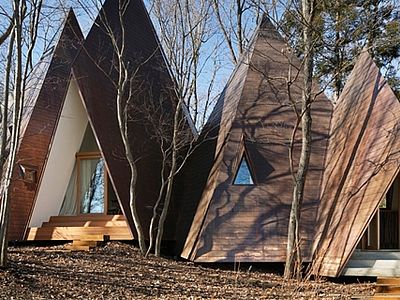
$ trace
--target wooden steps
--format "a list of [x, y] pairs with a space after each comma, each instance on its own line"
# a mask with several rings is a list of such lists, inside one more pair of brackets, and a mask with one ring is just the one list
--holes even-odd
[[394, 278], [388, 277], [384, 278], [380, 277], [377, 280], [376, 288], [376, 292], [372, 298], [370, 298], [376, 300], [385, 299], [400, 299], [400, 278]]
[[374, 295], [369, 297], [361, 296], [352, 296], [351, 299], [366, 300], [383, 300], [388, 299], [386, 300], [395, 299], [400, 299], [400, 278], [383, 277], [378, 277], [377, 280], [375, 291]]
[[104, 242], [109, 240], [109, 236], [103, 235], [84, 235], [77, 239], [78, 240], [73, 240], [72, 244], [65, 246], [65, 249], [73, 251], [88, 251], [104, 243]]
[[29, 228], [27, 239], [31, 241], [36, 240], [51, 240], [84, 241], [86, 236], [88, 241], [103, 241], [105, 235], [111, 240], [132, 240], [133, 238], [125, 218], [123, 215], [80, 215], [78, 216], [57, 216], [51, 217], [49, 221], [42, 224], [42, 227]]
[[88, 215], [67, 216], [51, 216], [49, 220], [49, 222], [72, 222], [91, 221], [126, 221], [126, 218], [122, 215], [112, 215], [92, 214], [86, 214]]
[[126, 221], [122, 221], [121, 220], [117, 221], [84, 221], [64, 222], [44, 222], [42, 223], [42, 227], [121, 227], [126, 226]]

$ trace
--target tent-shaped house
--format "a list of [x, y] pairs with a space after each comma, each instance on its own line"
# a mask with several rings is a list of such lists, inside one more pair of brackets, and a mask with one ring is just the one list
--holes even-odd
[[[130, 171], [118, 123], [116, 95], [117, 91], [115, 83], [119, 76], [114, 68], [116, 61], [111, 39], [121, 39], [118, 1], [109, 0], [105, 2], [93, 27], [84, 41], [74, 14], [70, 12], [60, 39], [50, 60], [48, 69], [25, 117], [26, 128], [23, 132], [12, 184], [11, 207], [10, 240], [75, 240], [82, 236], [107, 236], [111, 239], [132, 239], [134, 233], [129, 201]], [[154, 130], [147, 121], [149, 116], [162, 112], [165, 119], [173, 115], [175, 99], [174, 86], [152, 24], [142, 1], [130, 1], [128, 6], [124, 8], [123, 24], [127, 29], [125, 39], [125, 53], [131, 66], [136, 66], [135, 77], [130, 79], [135, 105], [125, 107], [128, 117], [127, 127], [132, 155], [136, 162], [138, 177], [135, 190], [139, 199], [137, 207], [140, 218], [146, 229], [152, 212], [151, 208], [157, 199], [159, 189], [162, 158], [158, 143], [151, 138]], [[173, 240], [173, 226], [166, 226], [165, 239]], [[144, 110], [137, 111], [138, 98], [146, 105]], [[171, 215], [175, 212], [172, 206]]]
[[[41, 220], [36, 218], [38, 210], [44, 213], [46, 209], [50, 213], [58, 214], [59, 207], [55, 209], [51, 206], [52, 202], [39, 208], [37, 199], [55, 197], [47, 188], [55, 188], [56, 182], [50, 182], [46, 183], [43, 179], [47, 166], [51, 167], [49, 151], [53, 142], [60, 119], [64, 120], [69, 117], [62, 114], [65, 98], [71, 98], [71, 91], [69, 91], [70, 75], [72, 64], [82, 44], [83, 37], [75, 16], [71, 10], [67, 18], [59, 40], [52, 55], [42, 60], [29, 81], [21, 131], [21, 139], [16, 159], [17, 164], [14, 171], [10, 189], [11, 204], [10, 211], [9, 240], [20, 240], [25, 238], [30, 224], [40, 224]], [[56, 163], [54, 173], [62, 174], [71, 171], [61, 164], [66, 159], [61, 154]], [[69, 136], [64, 137], [65, 144], [69, 143]], [[53, 200], [61, 202], [63, 195]], [[48, 196], [42, 196], [44, 191], [49, 192]]]
[[[196, 262], [285, 262], [288, 220], [293, 188], [290, 166], [290, 140], [294, 139], [293, 166], [297, 166], [297, 157], [300, 143], [297, 135], [292, 135], [296, 117], [292, 107], [301, 96], [301, 76], [299, 63], [277, 31], [268, 20], [264, 20], [247, 52], [234, 71], [200, 137], [200, 145], [185, 173], [185, 184], [182, 192], [184, 213], [180, 215], [181, 228], [187, 232], [186, 241], [182, 246], [182, 256]], [[302, 252], [304, 260], [312, 263], [314, 273], [327, 276], [351, 275], [368, 276], [398, 276], [397, 265], [399, 261], [399, 204], [400, 128], [399, 117], [400, 103], [367, 52], [360, 56], [337, 104], [333, 107], [324, 95], [320, 94], [312, 105], [312, 152], [300, 222]], [[289, 97], [287, 84], [288, 74], [294, 75]]]
[[323, 179], [318, 216], [316, 225], [317, 231], [313, 246], [314, 250], [315, 272], [327, 276], [349, 275], [370, 276], [399, 276], [398, 265], [400, 257], [398, 253], [400, 248], [399, 231], [399, 210], [400, 198], [399, 189], [400, 151], [400, 103], [368, 53], [366, 52], [360, 56], [340, 97], [334, 111], [331, 123], [330, 138]]
[[[187, 238], [183, 248], [182, 256], [197, 262], [283, 262], [285, 258], [289, 212], [292, 199], [293, 178], [290, 168], [290, 156], [291, 138], [297, 119], [293, 108], [298, 106], [301, 95], [302, 76], [299, 72], [301, 63], [289, 50], [284, 40], [268, 19], [264, 19], [259, 28], [247, 52], [237, 66], [216, 105], [200, 137], [200, 145], [191, 162], [193, 166], [188, 167], [183, 195], [186, 212], [181, 214], [182, 227], [187, 226]], [[332, 103], [321, 93], [313, 104], [312, 151], [301, 222], [302, 249], [307, 260], [311, 257], [310, 248], [314, 235], [314, 227], [317, 214], [319, 195], [323, 177], [325, 157], [328, 142]], [[293, 166], [297, 165], [301, 135], [297, 134], [293, 138]], [[192, 223], [184, 218], [194, 216]], [[195, 169], [197, 174], [191, 174], [191, 169]], [[197, 200], [199, 205], [194, 204], [192, 200]], [[293, 81], [289, 88], [287, 81]]]
[[[10, 240], [77, 240], [84, 236], [108, 236], [112, 239], [126, 240], [135, 239], [135, 234], [129, 200], [131, 171], [126, 155], [126, 147], [120, 133], [118, 108], [124, 108], [129, 145], [138, 175], [136, 185], [137, 211], [144, 228], [148, 228], [154, 204], [158, 200], [164, 164], [156, 132], [172, 123], [177, 101], [172, 77], [143, 1], [131, 0], [120, 10], [119, 1], [107, 0], [85, 41], [75, 17], [70, 11], [54, 53], [43, 60], [30, 80], [20, 143], [11, 188]], [[198, 139], [195, 149], [177, 178], [163, 240], [175, 241], [175, 253], [196, 262], [285, 262], [288, 223], [293, 187], [293, 172], [297, 168], [301, 144], [301, 130], [296, 112], [299, 107], [302, 91], [301, 63], [270, 21], [264, 17], [247, 50], [236, 67]], [[314, 273], [327, 276], [351, 275], [382, 276], [400, 276], [397, 265], [400, 260], [400, 178], [400, 103], [366, 51], [360, 56], [337, 104], [333, 106], [323, 93], [318, 93], [311, 107], [313, 120], [311, 157], [300, 221], [301, 248], [304, 260], [312, 263]], [[123, 56], [128, 68], [130, 92], [124, 102], [117, 102], [119, 87], [118, 54]], [[183, 110], [185, 129], [190, 133], [191, 121]], [[116, 52], [116, 46], [125, 44], [123, 52]]]

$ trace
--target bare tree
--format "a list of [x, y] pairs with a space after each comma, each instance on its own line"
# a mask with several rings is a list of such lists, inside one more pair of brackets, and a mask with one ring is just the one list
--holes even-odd
[[311, 150], [312, 139], [311, 132], [312, 121], [311, 110], [311, 105], [313, 101], [313, 79], [314, 57], [315, 33], [313, 28], [317, 11], [317, 3], [313, 0], [302, 0], [301, 4], [302, 10], [303, 52], [302, 71], [303, 75], [301, 109], [301, 124], [302, 134], [301, 138], [302, 142], [301, 146], [300, 155], [297, 171], [294, 177], [294, 183], [293, 198], [290, 213], [288, 231], [288, 235], [286, 259], [284, 276], [287, 278], [293, 276], [295, 261], [301, 262], [299, 231], [300, 214], [304, 195], [304, 189], [309, 165]]
[[[208, 1], [200, 0], [174, 0], [164, 1], [154, 0], [148, 3], [161, 38], [161, 43], [153, 53], [145, 57], [136, 57], [135, 62], [128, 55], [128, 42], [126, 38], [126, 15], [130, 0], [118, 0], [119, 19], [116, 29], [102, 9], [98, 21], [111, 41], [114, 60], [111, 66], [118, 78], [112, 78], [108, 69], [96, 62], [101, 71], [111, 80], [117, 92], [117, 116], [126, 156], [131, 172], [130, 195], [130, 206], [142, 254], [148, 254], [153, 250], [158, 257], [161, 253], [161, 244], [164, 233], [164, 228], [172, 198], [173, 189], [176, 175], [181, 171], [188, 158], [195, 148], [196, 135], [195, 122], [200, 126], [206, 120], [205, 113], [210, 106], [212, 85], [215, 81], [215, 75], [218, 69], [218, 64], [211, 64], [216, 67], [209, 73], [209, 82], [207, 91], [203, 102], [200, 95], [204, 90], [199, 89], [198, 80], [210, 63], [210, 54], [205, 55], [203, 48], [212, 35], [209, 22], [211, 8]], [[138, 158], [132, 152], [129, 136], [129, 122], [139, 122], [147, 124], [149, 137], [158, 144], [161, 156], [160, 185], [157, 199], [153, 207], [153, 214], [148, 228], [144, 228], [137, 211], [137, 201], [136, 186], [138, 171], [136, 164]], [[143, 78], [143, 73], [148, 71], [148, 65], [160, 52], [168, 65], [169, 86], [161, 87], [160, 95], [152, 95], [152, 85]], [[149, 248], [146, 244], [144, 231], [148, 229], [149, 235]], [[149, 100], [147, 101], [138, 100], [138, 94]], [[79, 1], [79, 5], [85, 7], [86, 3]], [[194, 122], [190, 119], [189, 113], [193, 116]], [[165, 52], [160, 48], [163, 44]]]
[[[34, 51], [38, 36], [38, 26], [40, 18], [42, 6], [42, 0], [34, 0], [30, 1], [22, 0], [14, 0], [12, 4], [12, 26], [9, 44], [8, 56], [6, 70], [6, 84], [4, 89], [5, 95], [5, 107], [3, 108], [2, 123], [2, 145], [1, 162], [6, 164], [2, 174], [0, 217], [0, 266], [5, 268], [7, 261], [7, 234], [10, 202], [9, 189], [13, 172], [19, 140], [26, 86], [26, 82], [33, 65], [33, 59]], [[5, 146], [7, 138], [8, 116], [8, 100], [10, 96], [10, 87], [13, 87], [12, 100], [13, 100], [12, 115], [12, 126], [11, 135], [9, 143], [9, 153], [7, 159], [5, 157]], [[11, 81], [11, 70], [13, 70], [13, 77]]]
[[[173, 76], [175, 95], [174, 114], [167, 127], [156, 126], [165, 130], [155, 131], [162, 155], [161, 186], [157, 202], [153, 208], [153, 214], [149, 229], [150, 243], [148, 253], [152, 252], [153, 243], [155, 256], [160, 256], [165, 223], [172, 198], [172, 193], [176, 175], [181, 171], [189, 157], [197, 146], [195, 142], [197, 137], [195, 125], [202, 127], [206, 118], [205, 116], [210, 106], [211, 94], [207, 92], [203, 97], [200, 96], [199, 79], [204, 73], [206, 67], [210, 65], [212, 59], [212, 52], [216, 50], [215, 45], [209, 47], [211, 53], [207, 53], [204, 49], [214, 34], [210, 25], [211, 9], [210, 2], [203, 0], [171, 0], [165, 1], [153, 0], [150, 5], [153, 18], [156, 24], [167, 61]], [[211, 64], [217, 68], [208, 71], [209, 76], [207, 83], [208, 91], [212, 89], [218, 69], [217, 64]], [[188, 112], [193, 118], [192, 124]], [[154, 238], [155, 230], [157, 233]]]
[[237, 0], [233, 1], [217, 0], [209, 0], [212, 4], [214, 17], [216, 25], [219, 29], [219, 34], [222, 35], [224, 42], [228, 49], [231, 60], [233, 64], [237, 64], [241, 55], [243, 54], [250, 40], [255, 27], [260, 21], [263, 14], [268, 8], [271, 12], [275, 11], [276, 4], [272, 1], [260, 0]]

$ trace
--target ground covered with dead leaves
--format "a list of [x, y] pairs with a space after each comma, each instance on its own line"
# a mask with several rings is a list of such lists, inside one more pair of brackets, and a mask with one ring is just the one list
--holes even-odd
[[310, 281], [306, 282], [284, 281], [280, 275], [269, 273], [264, 270], [258, 270], [241, 267], [237, 270], [233, 270], [233, 266], [224, 266], [223, 268], [199, 266], [188, 262], [176, 261], [172, 259], [151, 257], [146, 259], [141, 257], [136, 247], [127, 244], [112, 242], [88, 252], [69, 252], [63, 251], [63, 246], [41, 247], [14, 247], [9, 250], [9, 267], [5, 270], [0, 270], [0, 299], [350, 299], [354, 295], [365, 297], [373, 293], [374, 285], [364, 283], [342, 284], [325, 281]]

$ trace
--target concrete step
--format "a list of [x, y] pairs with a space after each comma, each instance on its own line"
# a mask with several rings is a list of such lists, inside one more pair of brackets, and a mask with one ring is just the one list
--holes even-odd
[[398, 268], [384, 268], [386, 267], [380, 268], [376, 267], [372, 268], [348, 268], [346, 267], [343, 271], [341, 275], [346, 276], [361, 276], [382, 277], [400, 277], [400, 269]]
[[395, 251], [355, 251], [351, 257], [350, 260], [400, 260], [400, 251], [393, 250]]
[[400, 260], [386, 259], [387, 260], [381, 259], [355, 260], [351, 259], [346, 266], [346, 268], [400, 268]]

